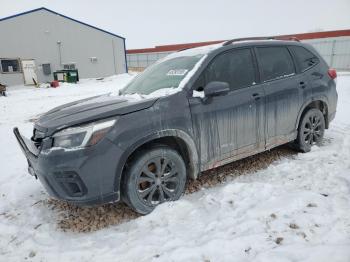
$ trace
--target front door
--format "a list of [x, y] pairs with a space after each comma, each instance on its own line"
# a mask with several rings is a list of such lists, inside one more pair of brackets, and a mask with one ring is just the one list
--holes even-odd
[[191, 110], [194, 132], [194, 136], [200, 152], [202, 166], [202, 170], [209, 169], [233, 160], [236, 157], [240, 155], [248, 155], [256, 151], [265, 146], [264, 133], [264, 93], [263, 89], [260, 85], [256, 85], [256, 68], [253, 61], [252, 50], [248, 48], [243, 49], [235, 49], [221, 54], [214, 58], [195, 83], [193, 89], [199, 91], [208, 83], [212, 81], [220, 81], [229, 83], [231, 91], [226, 95], [214, 97], [204, 100], [198, 97], [190, 97], [189, 102]]
[[37, 85], [38, 81], [36, 73], [35, 61], [33, 60], [21, 60], [23, 73], [24, 79], [24, 84], [27, 85]]

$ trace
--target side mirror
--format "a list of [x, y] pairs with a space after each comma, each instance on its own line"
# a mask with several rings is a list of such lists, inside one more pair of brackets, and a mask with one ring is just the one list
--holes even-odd
[[230, 91], [229, 85], [227, 82], [213, 81], [211, 82], [209, 82], [204, 88], [204, 93], [205, 97], [211, 97], [225, 95]]

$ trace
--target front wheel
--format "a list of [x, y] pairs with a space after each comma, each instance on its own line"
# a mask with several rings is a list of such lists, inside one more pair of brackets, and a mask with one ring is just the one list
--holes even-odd
[[156, 148], [139, 152], [131, 162], [124, 175], [124, 180], [123, 193], [127, 204], [137, 212], [143, 214], [147, 214], [153, 211], [153, 210], [157, 205], [166, 201], [173, 201], [179, 199], [185, 190], [186, 178], [186, 167], [182, 158], [178, 153], [178, 152], [168, 147], [162, 146]]
[[315, 144], [319, 144], [322, 140], [324, 135], [325, 125], [325, 121], [324, 116], [319, 109], [311, 109], [305, 113], [302, 118], [298, 130], [298, 134], [296, 142], [297, 149], [303, 152], [308, 152], [311, 150], [311, 146]]

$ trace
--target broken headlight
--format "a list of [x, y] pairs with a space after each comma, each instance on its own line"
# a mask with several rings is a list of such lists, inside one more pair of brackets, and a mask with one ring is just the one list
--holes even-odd
[[58, 132], [53, 135], [53, 147], [66, 148], [80, 148], [95, 145], [105, 136], [112, 126], [116, 123], [117, 119], [94, 122], [83, 126], [68, 128]]

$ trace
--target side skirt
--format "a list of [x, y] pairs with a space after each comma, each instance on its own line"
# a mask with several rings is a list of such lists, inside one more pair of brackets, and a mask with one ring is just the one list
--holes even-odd
[[225, 157], [219, 160], [215, 160], [210, 162], [209, 163], [202, 166], [201, 171], [204, 171], [218, 167], [235, 161], [240, 160], [247, 157], [252, 156], [257, 154], [271, 149], [281, 145], [286, 144], [290, 142], [295, 140], [297, 137], [297, 131], [295, 131], [288, 135], [275, 137], [269, 140], [268, 141], [265, 146], [261, 146], [257, 148], [251, 145], [233, 151], [231, 156]]

